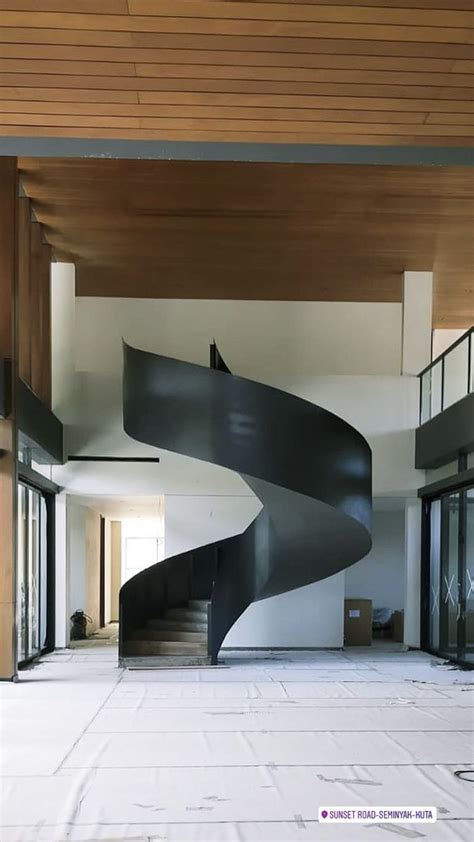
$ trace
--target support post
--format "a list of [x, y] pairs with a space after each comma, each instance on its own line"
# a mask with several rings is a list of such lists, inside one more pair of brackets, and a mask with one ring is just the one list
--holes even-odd
[[431, 360], [433, 272], [405, 271], [403, 278], [403, 324], [401, 374], [406, 375], [418, 375], [420, 371], [428, 365]]
[[422, 509], [421, 500], [416, 498], [406, 500], [405, 509], [405, 599], [404, 622], [404, 643], [413, 648], [420, 648], [420, 613], [421, 591], [421, 543]]

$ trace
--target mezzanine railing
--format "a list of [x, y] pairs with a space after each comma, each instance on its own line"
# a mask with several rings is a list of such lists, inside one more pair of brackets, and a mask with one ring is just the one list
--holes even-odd
[[474, 390], [474, 327], [473, 326], [419, 374], [420, 382], [420, 426]]

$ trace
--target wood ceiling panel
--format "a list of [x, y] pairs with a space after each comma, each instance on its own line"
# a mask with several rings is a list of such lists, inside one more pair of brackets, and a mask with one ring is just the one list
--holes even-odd
[[300, 165], [74, 159], [21, 159], [21, 180], [57, 256], [76, 261], [78, 295], [145, 297], [302, 300], [401, 301], [402, 270], [434, 270], [434, 326], [467, 327], [474, 322], [474, 284], [473, 275], [474, 169], [445, 168]]
[[[464, 0], [400, 0], [393, 2], [246, 2], [223, 0], [82, 0], [73, 4], [59, 0], [0, 0], [0, 134], [9, 135], [179, 140], [398, 145], [468, 146], [473, 136], [472, 122], [461, 115], [471, 112], [473, 100], [473, 4]], [[53, 107], [34, 108], [35, 100]], [[57, 102], [69, 104], [69, 108], [54, 107]], [[193, 106], [180, 114], [179, 105]], [[285, 104], [274, 102], [275, 97], [286, 98]], [[89, 109], [73, 107], [78, 103], [86, 103]], [[127, 108], [154, 104], [156, 108]], [[102, 104], [124, 107], [101, 108]], [[437, 120], [438, 111], [447, 116]]]
[[382, 49], [378, 41], [316, 38], [257, 37], [185, 34], [150, 32], [133, 32], [92, 30], [4, 27], [1, 36], [2, 44], [38, 44], [92, 46], [101, 46], [106, 50], [113, 47], [132, 47], [150, 50], [170, 50], [219, 51], [225, 54], [232, 52], [258, 52], [306, 55], [324, 54], [329, 55], [395, 56], [411, 56], [415, 58], [470, 59], [472, 55], [472, 45], [464, 44], [393, 41], [384, 41]]
[[[0, 26], [34, 26], [40, 28], [90, 29], [103, 29], [107, 31], [159, 32], [280, 37], [304, 37], [362, 39], [385, 41], [402, 40], [438, 43], [469, 44], [473, 41], [471, 25], [457, 26], [458, 12], [447, 12], [455, 19], [457, 24], [433, 26], [426, 24], [426, 14], [419, 26], [387, 23], [328, 22], [282, 19], [220, 18], [218, 14], [204, 18], [200, 17], [153, 16], [132, 14], [122, 15], [32, 12], [16, 11], [0, 11]], [[172, 0], [175, 14], [187, 0]], [[383, 14], [389, 16], [390, 10], [384, 9]], [[285, 9], [292, 9], [289, 4]], [[14, 6], [15, 0], [9, 5]]]

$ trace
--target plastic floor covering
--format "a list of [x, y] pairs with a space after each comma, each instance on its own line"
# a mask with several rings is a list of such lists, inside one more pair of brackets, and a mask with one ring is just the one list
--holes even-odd
[[[473, 769], [474, 675], [423, 653], [397, 651], [397, 647], [382, 644], [370, 648], [312, 652], [224, 652], [225, 665], [219, 668], [126, 671], [116, 667], [116, 650], [108, 645], [56, 652], [21, 674], [19, 684], [0, 684], [2, 749], [0, 827], [0, 842], [118, 842], [122, 840], [186, 842], [275, 842], [323, 840], [346, 842], [393, 842], [397, 839], [470, 840], [474, 838], [474, 784], [453, 774], [459, 769]], [[318, 808], [322, 806], [436, 806], [439, 814], [436, 824], [324, 824], [318, 821]]]

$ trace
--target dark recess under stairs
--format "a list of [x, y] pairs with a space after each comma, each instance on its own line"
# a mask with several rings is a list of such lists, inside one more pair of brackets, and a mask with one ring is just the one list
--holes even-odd
[[208, 651], [208, 600], [189, 600], [187, 605], [169, 608], [162, 617], [149, 619], [144, 627], [132, 630], [124, 654], [127, 660], [127, 666], [136, 666], [158, 667], [208, 665], [211, 661]]

